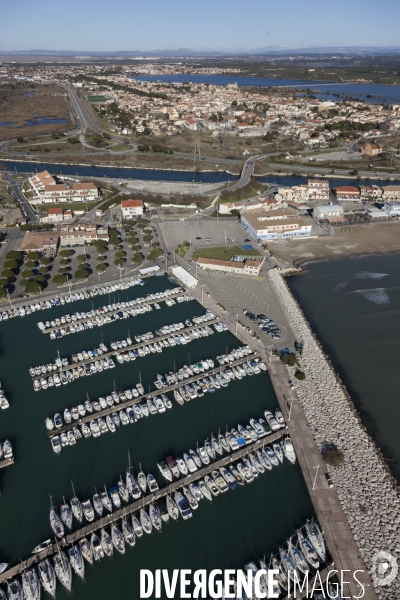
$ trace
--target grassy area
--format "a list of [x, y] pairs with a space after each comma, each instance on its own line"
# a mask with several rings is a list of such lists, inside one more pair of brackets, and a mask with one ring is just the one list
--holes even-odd
[[60, 203], [50, 204], [38, 205], [37, 209], [41, 210], [42, 209], [46, 211], [50, 208], [62, 208], [65, 210], [82, 211], [86, 211], [86, 205], [89, 211], [97, 205], [99, 201], [93, 202], [77, 202], [67, 203], [58, 202]]
[[256, 249], [244, 251], [238, 246], [223, 246], [225, 247], [209, 248], [205, 248], [197, 250], [193, 255], [194, 260], [199, 257], [208, 258], [220, 259], [225, 260], [230, 260], [234, 255], [249, 256], [255, 256], [261, 254]]
[[31, 191], [27, 191], [24, 193], [25, 197], [25, 198], [29, 199], [34, 197], [34, 193]]
[[189, 248], [189, 246], [179, 246], [181, 247], [177, 247], [175, 252], [182, 258], [185, 256]]
[[23, 188], [27, 193], [30, 189], [30, 186], [28, 182], [26, 181], [25, 183], [24, 181]]
[[100, 95], [95, 95], [91, 96], [88, 96], [87, 98], [89, 102], [98, 103], [103, 102], [105, 102], [109, 99], [104, 96]]

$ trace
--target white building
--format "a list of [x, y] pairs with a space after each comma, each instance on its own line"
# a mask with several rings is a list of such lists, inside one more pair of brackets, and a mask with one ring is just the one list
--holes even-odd
[[280, 239], [303, 238], [311, 235], [312, 224], [303, 218], [297, 216], [297, 213], [291, 209], [284, 210], [264, 211], [241, 214], [241, 223], [249, 234], [255, 239], [260, 241], [264, 241]]
[[128, 220], [139, 216], [143, 216], [143, 203], [141, 200], [133, 199], [121, 200], [121, 210], [123, 218]]
[[181, 282], [185, 287], [190, 288], [196, 287], [198, 280], [182, 267], [181, 266], [171, 267], [171, 271], [175, 278]]
[[322, 200], [329, 201], [330, 195], [329, 182], [328, 180], [310, 179], [308, 182], [308, 200]]
[[339, 217], [344, 217], [344, 210], [341, 206], [336, 204], [331, 205], [327, 205], [319, 206], [314, 207], [313, 212], [313, 217], [318, 220]]
[[34, 205], [43, 204], [51, 204], [61, 202], [89, 202], [97, 200], [98, 196], [98, 188], [91, 182], [74, 183], [70, 188], [64, 183], [57, 183], [47, 170], [34, 175], [29, 181], [31, 188], [35, 195], [33, 198], [28, 198], [29, 202]]
[[384, 203], [383, 207], [386, 212], [392, 217], [400, 216], [400, 202], [390, 201], [388, 201]]

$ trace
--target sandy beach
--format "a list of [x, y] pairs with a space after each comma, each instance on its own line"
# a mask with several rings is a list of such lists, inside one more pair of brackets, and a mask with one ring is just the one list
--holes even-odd
[[298, 266], [310, 261], [332, 258], [343, 258], [356, 255], [377, 254], [396, 252], [400, 251], [400, 221], [393, 220], [369, 225], [357, 225], [337, 228], [332, 236], [297, 240], [273, 242], [268, 244], [269, 250], [278, 257]]

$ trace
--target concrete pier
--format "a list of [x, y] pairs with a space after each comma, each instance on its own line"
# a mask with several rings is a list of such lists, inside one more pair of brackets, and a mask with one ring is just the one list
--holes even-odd
[[[0, 584], [30, 568], [35, 566], [43, 559], [70, 545], [108, 525], [147, 506], [151, 503], [181, 488], [202, 478], [222, 466], [228, 466], [246, 456], [249, 452], [253, 452], [282, 438], [286, 430], [280, 430], [265, 437], [236, 451], [226, 455], [210, 464], [183, 478], [176, 480], [152, 494], [149, 494], [137, 500], [126, 505], [120, 509], [113, 512], [68, 534], [56, 543], [49, 545], [46, 549], [39, 553], [32, 556], [26, 560], [0, 574]], [[258, 476], [267, 476], [266, 472]]]
[[13, 464], [14, 464], [14, 458], [12, 457], [13, 458], [4, 459], [0, 460], [0, 469], [5, 468]]
[[[175, 384], [163, 388], [159, 390], [155, 390], [149, 393], [120, 403], [106, 409], [88, 414], [78, 420], [72, 422], [61, 427], [47, 432], [49, 437], [65, 432], [82, 423], [88, 423], [95, 418], [104, 417], [112, 412], [118, 412], [141, 402], [141, 400], [148, 398], [148, 397], [153, 398], [158, 395], [170, 392], [184, 385], [194, 383], [209, 375], [214, 375], [220, 372], [224, 367], [222, 365], [188, 378]], [[231, 367], [239, 365], [243, 363], [258, 357], [260, 355], [254, 353], [243, 358], [236, 360], [228, 365]]]

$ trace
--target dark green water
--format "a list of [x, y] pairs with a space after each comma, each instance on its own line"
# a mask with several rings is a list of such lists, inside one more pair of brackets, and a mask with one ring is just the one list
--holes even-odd
[[305, 313], [313, 329], [335, 365], [361, 413], [367, 427], [381, 447], [394, 473], [400, 479], [400, 441], [398, 426], [400, 421], [398, 352], [400, 335], [400, 254], [380, 256], [367, 256], [349, 259], [307, 264], [308, 273], [301, 277], [288, 278], [289, 284]]
[[[170, 454], [179, 455], [227, 425], [233, 427], [255, 415], [261, 416], [265, 408], [275, 409], [277, 402], [268, 374], [264, 373], [232, 383], [226, 388], [191, 402], [182, 407], [175, 403], [171, 411], [119, 429], [117, 433], [79, 441], [76, 446], [64, 448], [60, 455], [54, 455], [47, 437], [44, 422], [46, 417], [84, 400], [87, 391], [92, 400], [113, 389], [131, 386], [139, 381], [139, 370], [145, 387], [152, 386], [157, 373], [168, 371], [183, 364], [219, 354], [240, 344], [229, 332], [218, 334], [139, 359], [94, 376], [81, 379], [69, 385], [35, 393], [28, 370], [30, 366], [54, 361], [58, 349], [61, 355], [70, 357], [72, 353], [97, 346], [103, 333], [104, 343], [140, 333], [205, 312], [197, 302], [184, 303], [136, 317], [54, 341], [42, 334], [36, 326], [37, 321], [91, 308], [90, 300], [0, 324], [0, 376], [11, 406], [0, 414], [0, 439], [9, 438], [13, 444], [16, 464], [0, 472], [0, 559], [14, 564], [29, 555], [34, 546], [51, 536], [48, 514], [50, 494], [55, 505], [72, 496], [71, 479], [81, 500], [93, 495], [95, 487], [114, 484], [127, 467], [129, 449], [135, 472], [140, 462], [145, 471], [151, 471], [160, 481], [156, 462]], [[87, 568], [85, 585], [74, 576], [73, 591], [77, 600], [117, 597], [123, 600], [139, 598], [139, 569], [214, 568], [240, 568], [245, 561], [277, 550], [278, 545], [314, 512], [299, 468], [287, 462], [283, 465], [263, 475], [250, 485], [214, 499], [212, 503], [203, 502], [191, 520], [164, 525], [162, 534], [155, 533], [137, 541], [136, 548]], [[169, 285], [165, 278], [153, 278], [144, 285], [120, 294], [120, 301], [164, 289]], [[107, 297], [93, 299], [94, 306], [108, 303]], [[57, 585], [57, 598], [67, 598], [67, 593]]]

